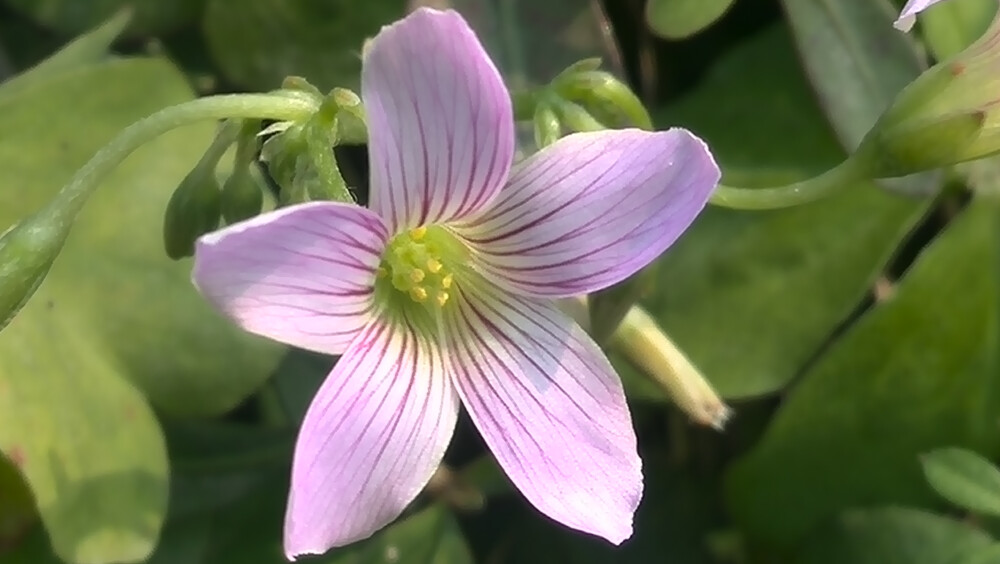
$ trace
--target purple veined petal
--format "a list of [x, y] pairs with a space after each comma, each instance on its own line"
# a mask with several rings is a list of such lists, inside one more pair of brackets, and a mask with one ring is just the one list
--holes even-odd
[[321, 387], [306, 413], [294, 453], [291, 488], [285, 522], [285, 553], [290, 558], [306, 554], [316, 554], [366, 538], [395, 519], [422, 490], [438, 466], [451, 439], [460, 408], [455, 387], [444, 368], [441, 351], [403, 324], [376, 321], [357, 336]]
[[199, 290], [211, 303], [245, 330], [297, 347], [328, 354], [340, 354], [359, 331], [369, 323], [373, 315], [373, 287], [380, 256], [388, 238], [386, 227], [374, 213], [359, 206], [328, 202], [313, 202], [289, 207], [262, 215], [204, 236], [197, 242], [192, 279]]
[[364, 53], [361, 91], [368, 119], [371, 178], [371, 208], [386, 220], [392, 232], [430, 223], [446, 222], [476, 212], [494, 198], [506, 179], [514, 154], [514, 124], [509, 94], [497, 70], [472, 30], [457, 12], [420, 8], [404, 19], [381, 30]]
[[899, 16], [894, 23], [894, 27], [902, 31], [909, 31], [915, 22], [915, 18], [918, 13], [937, 3], [942, 0], [909, 0], [902, 10]]
[[508, 183], [487, 212], [454, 228], [475, 250], [478, 264], [488, 278], [518, 293], [534, 296], [565, 297], [594, 292], [627, 278], [657, 258], [686, 230], [707, 202], [721, 175], [707, 145], [690, 133], [679, 128], [657, 133], [630, 129], [571, 134], [522, 162], [513, 170]]
[[502, 468], [526, 498], [543, 514], [571, 528], [594, 534], [618, 545], [631, 536], [633, 516], [642, 495], [642, 474], [635, 436], [620, 379], [596, 344], [570, 319], [545, 300], [514, 295], [479, 296], [462, 293], [447, 323], [450, 369], [465, 407]]

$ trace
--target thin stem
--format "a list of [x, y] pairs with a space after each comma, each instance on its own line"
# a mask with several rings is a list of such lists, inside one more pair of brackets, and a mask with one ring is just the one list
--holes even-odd
[[826, 197], [850, 184], [866, 179], [865, 169], [860, 165], [860, 159], [848, 158], [839, 165], [817, 176], [785, 186], [755, 189], [730, 187], [722, 185], [717, 187], [710, 200], [712, 204], [728, 208], [750, 210], [761, 210], [785, 208], [812, 202]]
[[254, 118], [287, 121], [303, 119], [313, 114], [318, 109], [318, 103], [307, 99], [274, 94], [232, 94], [201, 98], [163, 109], [131, 125], [91, 158], [61, 190], [44, 211], [52, 217], [70, 221], [80, 210], [89, 196], [106, 176], [140, 146], [175, 128], [202, 121], [232, 118]]

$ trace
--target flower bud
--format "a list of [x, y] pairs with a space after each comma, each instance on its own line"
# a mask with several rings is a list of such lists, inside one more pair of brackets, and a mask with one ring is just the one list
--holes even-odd
[[223, 185], [221, 195], [221, 214], [227, 224], [233, 224], [253, 217], [259, 214], [263, 205], [263, 194], [261, 186], [253, 176], [249, 167], [244, 165], [237, 167]]
[[[623, 354], [629, 362], [641, 369], [643, 373], [673, 401], [675, 405], [696, 423], [721, 431], [732, 414], [731, 409], [724, 403], [708, 381], [650, 316], [640, 306], [632, 306], [625, 315], [620, 325], [615, 329], [610, 342], [613, 348]], [[592, 333], [592, 329], [588, 315], [588, 301], [586, 297], [564, 299], [557, 302], [561, 310], [575, 320], [585, 329]]]
[[552, 106], [561, 123], [573, 131], [580, 132], [601, 131], [609, 128], [596, 119], [583, 107], [573, 102], [558, 97], [552, 96]]
[[652, 120], [644, 105], [630, 88], [612, 74], [594, 69], [569, 75], [554, 84], [556, 92], [566, 99], [582, 105], [601, 122], [616, 126], [633, 126], [648, 130], [653, 129]]
[[221, 197], [220, 188], [214, 172], [214, 163], [209, 167], [200, 162], [182, 181], [171, 197], [165, 212], [163, 233], [165, 250], [169, 258], [176, 260], [193, 255], [195, 242], [201, 236], [218, 228], [221, 212]]
[[50, 206], [38, 213], [17, 223], [0, 236], [0, 331], [6, 326], [34, 293], [44, 279], [66, 240], [72, 220], [58, 209]]
[[861, 144], [854, 158], [864, 158], [874, 178], [900, 176], [982, 158], [1000, 152], [1000, 16], [993, 21], [985, 35], [972, 45], [952, 58], [929, 69], [903, 90]]
[[552, 144], [561, 137], [562, 130], [560, 122], [557, 115], [549, 104], [541, 103], [536, 106], [533, 119], [534, 133], [534, 137], [537, 147], [540, 149]]

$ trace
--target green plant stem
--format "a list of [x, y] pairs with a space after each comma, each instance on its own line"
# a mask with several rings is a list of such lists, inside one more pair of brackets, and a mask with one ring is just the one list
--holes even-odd
[[138, 147], [173, 129], [201, 121], [234, 118], [251, 119], [255, 118], [287, 121], [305, 119], [318, 109], [318, 104], [305, 98], [291, 97], [278, 94], [233, 94], [207, 97], [194, 100], [163, 109], [131, 125], [91, 158], [60, 191], [42, 213], [64, 221], [72, 221], [101, 181]]
[[787, 208], [816, 201], [828, 196], [850, 184], [867, 179], [866, 171], [860, 164], [860, 159], [848, 158], [839, 165], [817, 176], [798, 182], [783, 186], [754, 189], [725, 186], [720, 184], [710, 198], [710, 203], [727, 208], [747, 210], [761, 210]]

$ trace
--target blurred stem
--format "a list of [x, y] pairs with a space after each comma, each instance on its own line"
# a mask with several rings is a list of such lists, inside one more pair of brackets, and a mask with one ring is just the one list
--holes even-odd
[[524, 53], [519, 35], [516, 0], [499, 0], [498, 5], [498, 17], [504, 44], [504, 50], [507, 54], [508, 74], [512, 89], [519, 89], [527, 86], [527, 79]]
[[292, 121], [307, 118], [317, 110], [319, 104], [304, 97], [292, 97], [279, 94], [233, 94], [206, 97], [165, 108], [129, 126], [85, 164], [61, 190], [48, 206], [51, 215], [70, 221], [80, 211], [89, 196], [106, 176], [140, 146], [175, 128], [207, 120], [234, 118]]
[[719, 184], [709, 200], [712, 204], [728, 208], [748, 210], [761, 210], [785, 208], [808, 203], [822, 199], [853, 183], [869, 178], [861, 159], [850, 157], [839, 165], [817, 176], [798, 182], [782, 186], [756, 189], [731, 187]]

